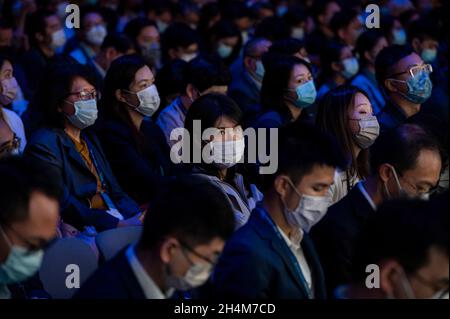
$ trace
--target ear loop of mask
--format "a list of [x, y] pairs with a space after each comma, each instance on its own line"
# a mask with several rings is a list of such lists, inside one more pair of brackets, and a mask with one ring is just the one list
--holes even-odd
[[[400, 183], [398, 176], [394, 167], [390, 165], [389, 166], [394, 176], [394, 178], [396, 182], [397, 186], [399, 190], [399, 194], [403, 189], [403, 188]], [[387, 184], [388, 183], [384, 183], [384, 187], [386, 194], [389, 200], [390, 198], [391, 200], [391, 195], [388, 189]]]
[[[299, 201], [296, 207], [298, 207], [299, 204], [302, 197], [302, 194], [298, 192], [298, 191], [293, 183], [289, 177], [287, 180], [287, 181], [290, 186], [293, 189], [297, 196], [299, 196]], [[293, 211], [297, 208], [294, 208], [294, 210], [289, 210], [289, 209], [285, 201], [281, 197], [281, 200], [283, 204], [291, 213]]]
[[[133, 110], [137, 109], [140, 105], [141, 102], [140, 101], [138, 97], [139, 103], [140, 104], [136, 106], [131, 104], [124, 98], [125, 99], [125, 103], [132, 108], [133, 108]], [[133, 94], [137, 96], [137, 93], [129, 91], [130, 90], [121, 89], [128, 94]]]

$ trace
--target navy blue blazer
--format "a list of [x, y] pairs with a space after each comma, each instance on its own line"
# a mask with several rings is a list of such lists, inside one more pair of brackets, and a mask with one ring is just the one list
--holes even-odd
[[369, 217], [375, 212], [358, 187], [353, 187], [351, 191], [343, 198], [328, 209], [327, 213], [318, 224], [313, 227], [311, 231], [311, 235], [316, 246], [324, 271], [327, 281], [327, 293], [331, 296], [335, 288], [342, 284], [347, 284], [352, 281], [353, 266], [353, 256], [355, 245], [362, 230], [365, 226]]
[[[60, 199], [60, 206], [62, 219], [78, 229], [82, 230], [84, 226], [95, 226], [98, 231], [116, 227], [119, 220], [103, 210], [90, 208], [87, 199], [95, 195], [97, 191], [97, 181], [95, 176], [88, 168], [72, 141], [62, 129], [49, 129], [45, 128], [36, 132], [29, 141], [25, 150], [25, 156], [44, 163], [48, 169], [53, 171], [62, 190], [62, 195]], [[122, 191], [114, 176], [96, 137], [88, 129], [82, 131], [81, 137], [90, 144], [90, 149], [94, 154], [105, 180], [108, 194], [124, 218], [128, 218], [140, 212], [139, 207], [129, 196]]]
[[406, 114], [398, 106], [394, 104], [388, 99], [385, 106], [381, 112], [377, 114], [377, 119], [379, 123], [381, 133], [395, 128], [406, 122], [407, 118]]
[[73, 299], [146, 299], [145, 295], [128, 261], [125, 253], [127, 249], [124, 249], [118, 254], [95, 271], [86, 281], [81, 287], [78, 292], [74, 295]]
[[[261, 299], [304, 299], [308, 298], [307, 288], [297, 274], [295, 266], [288, 255], [292, 253], [284, 240], [279, 238], [271, 225], [262, 215], [263, 207], [259, 205], [253, 210], [249, 222], [234, 233], [232, 237], [228, 240], [212, 276], [211, 283], [214, 298]], [[325, 285], [323, 272], [313, 244], [308, 235], [304, 234], [301, 244], [307, 261], [311, 270], [314, 290], [314, 298], [325, 299]]]

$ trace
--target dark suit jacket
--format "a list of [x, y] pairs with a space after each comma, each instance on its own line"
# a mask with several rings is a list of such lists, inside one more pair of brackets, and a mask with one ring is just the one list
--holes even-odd
[[[263, 299], [306, 299], [308, 295], [305, 284], [301, 281], [289, 256], [291, 252], [284, 240], [279, 238], [267, 220], [262, 217], [263, 206], [258, 205], [253, 211], [249, 221], [235, 233], [228, 241], [216, 267], [211, 281], [214, 298]], [[306, 233], [301, 244], [312, 274], [315, 297], [325, 299], [325, 286], [323, 272], [312, 242]]]
[[327, 284], [327, 291], [330, 296], [335, 287], [341, 284], [345, 284], [351, 281], [352, 261], [353, 254], [356, 241], [361, 231], [365, 225], [370, 215], [374, 213], [372, 208], [358, 187], [354, 187], [344, 198], [329, 208], [327, 213], [323, 219], [311, 229], [311, 236], [316, 246], [324, 271]]
[[381, 112], [377, 114], [377, 119], [379, 123], [381, 133], [397, 127], [406, 122], [407, 118], [406, 114], [396, 105], [389, 100], [387, 100], [385, 106]]
[[79, 291], [74, 296], [75, 299], [146, 299], [145, 295], [132, 270], [125, 254], [126, 250], [125, 249], [108, 262], [107, 262], [94, 272], [81, 287]]
[[242, 71], [240, 75], [231, 83], [229, 91], [229, 95], [240, 107], [243, 113], [243, 120], [245, 124], [249, 123], [260, 111], [260, 90], [257, 86], [252, 80], [246, 71]]
[[[60, 199], [61, 214], [64, 221], [81, 230], [86, 226], [95, 226], [100, 231], [116, 227], [119, 220], [103, 210], [89, 208], [87, 199], [95, 195], [97, 190], [97, 179], [88, 168], [81, 156], [77, 151], [74, 144], [62, 129], [41, 129], [34, 134], [29, 141], [25, 150], [25, 156], [30, 157], [34, 160], [40, 161], [50, 170], [54, 172], [63, 194]], [[139, 213], [139, 207], [131, 198], [122, 191], [113, 174], [105, 156], [96, 137], [87, 129], [82, 131], [82, 138], [89, 141], [90, 147], [95, 156], [107, 186], [107, 191], [115, 205], [122, 215], [127, 218]]]
[[163, 177], [171, 174], [172, 165], [170, 159], [170, 150], [166, 142], [162, 131], [150, 118], [146, 118], [142, 123], [140, 130], [144, 142], [140, 149], [135, 142], [131, 128], [121, 121], [113, 120], [106, 120], [100, 121], [96, 124], [97, 134], [102, 144], [105, 153], [116, 177], [125, 192], [140, 204], [148, 203], [159, 188], [163, 181]]

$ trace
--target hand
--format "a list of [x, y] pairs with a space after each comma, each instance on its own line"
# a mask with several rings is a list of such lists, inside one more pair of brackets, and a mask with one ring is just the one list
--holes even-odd
[[141, 213], [138, 214], [130, 218], [120, 221], [119, 222], [117, 226], [118, 227], [138, 226], [142, 226], [142, 222], [140, 218], [140, 216], [143, 214]]

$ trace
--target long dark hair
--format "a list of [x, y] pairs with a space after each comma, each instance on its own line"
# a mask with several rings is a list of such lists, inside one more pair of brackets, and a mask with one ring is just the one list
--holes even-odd
[[285, 97], [292, 71], [295, 65], [305, 65], [311, 73], [311, 67], [309, 63], [295, 56], [289, 56], [281, 55], [272, 58], [264, 64], [266, 68], [266, 72], [263, 79], [260, 97], [262, 109], [266, 111], [269, 110], [273, 110], [290, 118], [292, 117], [288, 107], [285, 101]]
[[362, 178], [368, 176], [369, 170], [368, 149], [362, 149], [357, 157], [353, 150], [354, 139], [349, 124], [349, 118], [348, 111], [354, 104], [354, 100], [357, 93], [361, 93], [370, 100], [366, 92], [353, 85], [342, 85], [331, 90], [326, 93], [319, 102], [318, 110], [316, 120], [316, 125], [321, 129], [335, 136], [340, 148], [347, 158], [348, 162], [348, 169], [351, 176], [357, 175]]
[[136, 72], [147, 65], [141, 56], [134, 54], [132, 55], [125, 55], [113, 61], [105, 77], [105, 88], [99, 104], [99, 110], [100, 118], [118, 121], [126, 124], [132, 132], [133, 138], [136, 143], [138, 150], [142, 150], [143, 143], [145, 143], [145, 140], [139, 130], [134, 126], [127, 110], [128, 106], [116, 99], [116, 90], [129, 90], [130, 84], [134, 81]]
[[[211, 93], [202, 96], [195, 100], [189, 109], [185, 121], [185, 129], [189, 132], [191, 140], [190, 141], [191, 147], [195, 141], [193, 140], [199, 138], [198, 136], [194, 136], [194, 127], [193, 129], [194, 120], [201, 120], [202, 130], [215, 127], [216, 121], [222, 116], [228, 117], [238, 125], [242, 125], [242, 113], [239, 107], [232, 99], [225, 95], [215, 93]], [[209, 174], [214, 176], [219, 177], [219, 169], [211, 164], [207, 164], [202, 162], [199, 166]], [[230, 178], [234, 171], [234, 170], [227, 170], [227, 179]]]
[[318, 76], [318, 80], [317, 82], [319, 87], [326, 83], [333, 78], [335, 72], [332, 67], [333, 62], [341, 62], [341, 55], [343, 48], [344, 50], [345, 45], [337, 42], [331, 42], [326, 48], [320, 55], [321, 67], [321, 71]]

